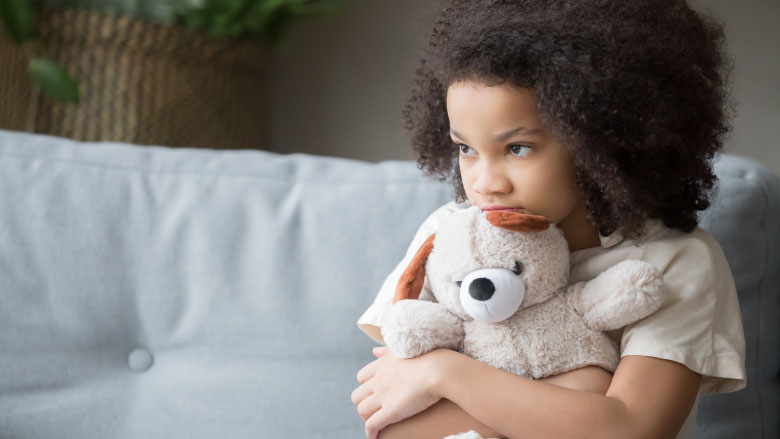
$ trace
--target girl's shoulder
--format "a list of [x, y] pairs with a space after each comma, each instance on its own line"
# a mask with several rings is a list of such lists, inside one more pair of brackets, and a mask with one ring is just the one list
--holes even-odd
[[639, 240], [626, 243], [627, 248], [633, 246], [641, 251], [645, 259], [652, 259], [661, 270], [667, 272], [673, 269], [678, 270], [690, 269], [694, 272], [701, 271], [700, 275], [705, 275], [707, 271], [722, 270], [730, 275], [729, 267], [724, 253], [719, 243], [711, 233], [700, 226], [695, 227], [691, 232], [685, 232], [665, 226], [661, 220], [648, 220], [645, 231]]
[[619, 230], [608, 236], [600, 236], [600, 246], [572, 252], [572, 266], [608, 267], [626, 259], [638, 259], [653, 263], [660, 271], [667, 271], [672, 268], [698, 267], [698, 270], [712, 270], [725, 268], [728, 273], [728, 265], [724, 254], [718, 242], [711, 233], [699, 226], [688, 233], [668, 227], [661, 220], [653, 219], [646, 221], [642, 235], [636, 240], [625, 239]]
[[647, 222], [643, 235], [637, 242], [616, 238], [602, 240], [603, 249], [573, 255], [571, 280], [588, 280], [620, 260], [633, 259], [649, 262], [662, 272], [666, 297], [660, 309], [646, 318], [609, 333], [620, 345], [621, 356], [632, 355], [652, 356], [678, 362], [703, 375], [700, 393], [715, 393], [735, 391], [745, 387], [745, 344], [739, 302], [732, 273], [720, 245], [711, 233], [699, 226], [689, 233], [669, 228], [656, 219]]

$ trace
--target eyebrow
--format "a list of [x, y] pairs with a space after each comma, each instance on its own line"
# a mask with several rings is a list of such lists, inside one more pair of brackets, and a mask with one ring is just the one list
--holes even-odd
[[[543, 131], [539, 129], [531, 129], [524, 127], [519, 127], [512, 130], [496, 135], [495, 138], [496, 141], [505, 141], [514, 136], [518, 134], [533, 135], [539, 134]], [[465, 139], [465, 137], [461, 135], [451, 128], [450, 129], [450, 134], [462, 139]]]

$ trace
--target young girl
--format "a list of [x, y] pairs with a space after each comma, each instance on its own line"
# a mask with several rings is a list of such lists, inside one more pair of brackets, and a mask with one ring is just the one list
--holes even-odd
[[745, 387], [744, 338], [734, 282], [721, 249], [710, 234], [697, 226], [697, 212], [707, 208], [715, 180], [710, 163], [728, 131], [726, 83], [727, 73], [721, 26], [690, 9], [683, 0], [448, 0], [441, 11], [415, 76], [413, 92], [403, 112], [421, 168], [429, 174], [452, 179], [456, 200], [435, 211], [419, 228], [404, 258], [386, 280], [374, 302], [358, 321], [359, 327], [381, 344], [381, 314], [391, 303], [398, 278], [422, 242], [435, 231], [442, 216], [474, 204], [484, 210], [521, 209], [544, 216], [563, 231], [571, 251], [571, 283], [592, 279], [605, 269], [624, 259], [641, 259], [653, 264], [663, 273], [667, 297], [661, 309], [645, 319], [606, 334], [619, 342], [621, 359], [613, 375], [594, 365], [545, 379], [531, 380], [498, 370], [452, 350], [438, 349], [413, 359], [398, 359], [386, 347], [374, 349], [377, 359], [359, 370], [352, 400], [364, 421], [367, 438], [439, 438], [473, 429], [485, 437], [692, 437], [697, 393], [731, 392]]

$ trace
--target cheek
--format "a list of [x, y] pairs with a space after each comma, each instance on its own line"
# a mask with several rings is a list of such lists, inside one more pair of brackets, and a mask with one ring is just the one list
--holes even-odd
[[573, 167], [568, 167], [568, 166], [559, 173], [559, 192], [561, 195], [562, 200], [571, 205], [576, 204], [582, 197], [581, 189], [579, 187], [576, 182]]
[[459, 158], [459, 167], [461, 179], [464, 188], [467, 195], [469, 195], [472, 193], [473, 181], [473, 177], [467, 164], [463, 163], [465, 162]]
[[[541, 211], [551, 220], [563, 218], [567, 215], [579, 201], [581, 197], [579, 189], [574, 180], [573, 175], [569, 175], [567, 170], [558, 166], [547, 168], [547, 172], [538, 172], [533, 175], [533, 178], [526, 179], [525, 184], [528, 190], [526, 194], [533, 194], [534, 199]], [[552, 168], [552, 172], [548, 171]]]
[[538, 187], [545, 188], [546, 194], [555, 194], [555, 199], [559, 200], [560, 203], [565, 204], [570, 203], [573, 199], [577, 198], [577, 187], [568, 176], [560, 174], [552, 174], [552, 172], [536, 182]]

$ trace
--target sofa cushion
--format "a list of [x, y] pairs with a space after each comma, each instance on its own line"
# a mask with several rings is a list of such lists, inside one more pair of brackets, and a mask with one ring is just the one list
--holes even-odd
[[181, 438], [362, 437], [364, 425], [350, 399], [359, 368], [371, 359], [371, 343], [355, 326], [356, 319], [372, 299], [387, 270], [405, 250], [406, 239], [431, 210], [447, 201], [451, 191], [443, 184], [422, 178], [414, 164], [399, 162], [372, 163], [299, 154], [283, 155], [259, 151], [218, 151], [100, 143], [81, 143], [53, 137], [0, 131], [0, 398], [0, 436], [12, 438]]

